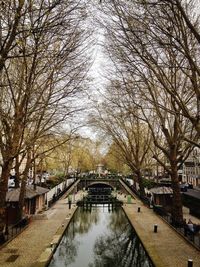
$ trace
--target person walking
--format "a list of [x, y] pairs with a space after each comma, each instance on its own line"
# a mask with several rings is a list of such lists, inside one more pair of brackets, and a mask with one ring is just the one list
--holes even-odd
[[72, 199], [72, 197], [69, 193], [68, 197], [68, 201], [69, 209], [71, 209]]

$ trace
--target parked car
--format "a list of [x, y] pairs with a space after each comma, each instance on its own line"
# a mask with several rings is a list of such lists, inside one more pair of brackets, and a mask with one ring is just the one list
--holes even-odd
[[180, 184], [179, 187], [180, 187], [180, 191], [183, 192], [187, 192], [188, 186], [185, 184]]

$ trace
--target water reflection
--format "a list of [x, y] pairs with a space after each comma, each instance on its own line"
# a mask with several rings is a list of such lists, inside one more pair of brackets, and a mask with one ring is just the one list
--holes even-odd
[[115, 267], [153, 267], [146, 254], [137, 236], [130, 225], [122, 209], [120, 208], [113, 211], [108, 210], [108, 207], [93, 207], [91, 211], [85, 211], [79, 208], [75, 214], [57, 250], [54, 255], [49, 267]]

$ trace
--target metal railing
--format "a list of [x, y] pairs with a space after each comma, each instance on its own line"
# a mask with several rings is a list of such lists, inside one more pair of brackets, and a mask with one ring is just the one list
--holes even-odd
[[[188, 241], [194, 245], [199, 249], [200, 249], [200, 231], [193, 232], [188, 229], [187, 224], [178, 224], [173, 222], [171, 214], [168, 213], [163, 207], [164, 206], [154, 205], [153, 208], [154, 212], [158, 215], [162, 217], [170, 226], [180, 234]], [[123, 181], [132, 191], [138, 198], [140, 198], [142, 202], [146, 205], [150, 207], [150, 201], [148, 197], [143, 197], [142, 199], [139, 193], [133, 185], [132, 186], [124, 180]]]
[[126, 184], [126, 185], [143, 203], [148, 206], [150, 205], [150, 199], [147, 197], [146, 196], [142, 197], [139, 192], [134, 186], [135, 185], [131, 185], [124, 179], [121, 180]]
[[8, 242], [8, 241], [12, 239], [16, 236], [23, 231], [23, 230], [30, 222], [30, 217], [25, 217], [19, 221], [15, 224], [7, 227], [7, 228], [4, 234], [4, 239], [2, 243]]
[[57, 192], [57, 194], [54, 194], [52, 198], [52, 200], [51, 198], [48, 202], [48, 207], [50, 207], [58, 200], [76, 183], [76, 180], [67, 186], [61, 191]]
[[104, 202], [112, 202], [113, 200], [113, 196], [109, 195], [89, 195], [85, 197], [85, 200], [88, 202], [101, 202], [99, 203]]
[[187, 224], [185, 223], [178, 224], [173, 222], [171, 214], [167, 213], [162, 206], [158, 206], [154, 205], [153, 208], [154, 212], [160, 216], [175, 230], [180, 234], [188, 241], [194, 245], [199, 249], [200, 249], [200, 232], [198, 228], [198, 231], [192, 231], [189, 229]]

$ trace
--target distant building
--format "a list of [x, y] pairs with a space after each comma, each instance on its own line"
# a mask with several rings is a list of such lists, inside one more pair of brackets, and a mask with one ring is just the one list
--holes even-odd
[[200, 186], [200, 149], [196, 148], [192, 151], [192, 153], [191, 154], [184, 163], [182, 169], [182, 182], [191, 184], [194, 186]]
[[99, 176], [103, 174], [104, 174], [104, 165], [102, 164], [98, 164], [97, 167], [97, 173]]

